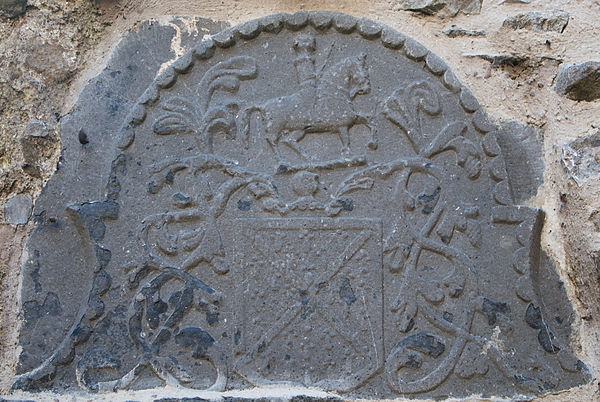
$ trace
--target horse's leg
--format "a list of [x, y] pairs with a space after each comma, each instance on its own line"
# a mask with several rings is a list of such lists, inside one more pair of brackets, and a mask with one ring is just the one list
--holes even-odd
[[372, 117], [363, 115], [361, 114], [357, 114], [354, 123], [359, 124], [365, 125], [370, 129], [371, 138], [367, 145], [371, 150], [376, 150], [378, 146], [377, 133], [376, 127], [372, 121]]
[[266, 139], [267, 143], [276, 157], [278, 162], [280, 166], [287, 166], [288, 164], [283, 157], [280, 151], [279, 146], [279, 141], [275, 141], [268, 136], [266, 136]]
[[281, 139], [282, 135], [286, 132], [280, 120], [274, 118], [270, 108], [265, 108], [264, 118], [265, 122], [263, 126], [264, 130], [264, 136], [266, 140], [269, 147], [277, 159], [280, 166], [287, 166], [288, 164], [285, 159], [281, 153], [279, 146]]
[[351, 154], [350, 145], [350, 141], [349, 126], [348, 126], [343, 125], [338, 128], [338, 134], [341, 142], [342, 148], [342, 153], [343, 155], [347, 155]]
[[368, 119], [368, 123], [367, 125], [369, 128], [371, 136], [371, 140], [367, 144], [370, 149], [375, 151], [378, 147], [377, 130], [375, 125], [372, 121], [372, 119]]
[[312, 158], [302, 151], [299, 146], [299, 141], [304, 138], [305, 134], [306, 134], [304, 130], [300, 129], [292, 131], [287, 135], [280, 141], [285, 144], [301, 158], [304, 160], [308, 160]]
[[294, 142], [298, 143], [300, 141], [305, 137], [306, 133], [304, 129], [298, 129], [291, 132], [288, 137], [294, 140]]

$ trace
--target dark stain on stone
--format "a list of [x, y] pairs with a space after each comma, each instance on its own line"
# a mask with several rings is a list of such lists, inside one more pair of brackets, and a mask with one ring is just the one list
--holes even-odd
[[443, 319], [447, 321], [448, 322], [452, 323], [454, 318], [454, 315], [452, 313], [445, 311], [443, 313]]
[[443, 354], [445, 350], [445, 343], [437, 337], [433, 335], [422, 332], [409, 336], [401, 341], [397, 345], [398, 348], [405, 348], [412, 349], [425, 354], [433, 358], [436, 358]]
[[78, 326], [73, 332], [71, 336], [71, 340], [72, 338], [74, 345], [78, 345], [88, 340], [91, 334], [91, 329], [89, 326], [85, 325], [83, 326]]
[[266, 344], [264, 340], [259, 346], [258, 345], [257, 352], [260, 354], [262, 354], [266, 348]]
[[314, 309], [309, 305], [303, 305], [302, 308], [301, 317], [303, 320], [307, 318], [314, 313]]
[[546, 352], [555, 354], [560, 351], [560, 347], [555, 343], [555, 335], [550, 330], [542, 315], [540, 308], [535, 306], [532, 302], [527, 307], [525, 314], [525, 321], [531, 328], [539, 330], [537, 338], [539, 343]]
[[418, 197], [419, 200], [426, 204], [435, 201], [440, 191], [440, 187], [437, 187], [431, 194], [421, 193]]
[[219, 313], [217, 312], [206, 311], [205, 314], [207, 323], [211, 326], [215, 325], [219, 320]]
[[436, 203], [441, 189], [438, 187], [430, 194], [422, 193], [417, 196], [418, 200], [424, 204], [422, 210], [422, 214], [428, 215], [432, 212], [434, 207]]
[[248, 211], [251, 209], [252, 201], [250, 200], [244, 200], [240, 199], [239, 201], [238, 199], [237, 205], [238, 209], [242, 211]]
[[347, 306], [351, 306], [357, 299], [351, 286], [349, 278], [344, 278], [340, 287], [339, 292], [339, 296], [341, 300], [345, 302]]
[[42, 304], [36, 301], [31, 301], [23, 303], [23, 307], [25, 323], [25, 327], [28, 327], [34, 324], [38, 319], [49, 316], [55, 317], [62, 315], [62, 308], [57, 294], [53, 292], [48, 292]]
[[482, 306], [482, 310], [486, 316], [488, 321], [488, 325], [492, 326], [496, 324], [498, 313], [502, 314], [506, 315], [506, 314], [510, 313], [510, 307], [505, 303], [497, 302], [484, 298]]
[[354, 203], [353, 199], [348, 197], [349, 198], [345, 198], [337, 199], [336, 201], [344, 210], [348, 211], [352, 211], [354, 208]]
[[88, 137], [86, 133], [83, 129], [83, 128], [79, 130], [78, 135], [78, 140], [81, 145], [85, 145], [89, 143], [89, 141]]
[[32, 269], [30, 273], [30, 275], [34, 283], [34, 289], [36, 293], [38, 293], [42, 291], [42, 286], [39, 279], [40, 275], [40, 265], [39, 260], [40, 254], [39, 250], [34, 250], [33, 254], [34, 256], [33, 260], [31, 261]]
[[108, 264], [110, 261], [112, 256], [112, 252], [109, 250], [105, 248], [100, 246], [95, 246], [96, 252], [96, 256], [99, 268], [105, 268]]
[[176, 333], [175, 340], [176, 344], [185, 347], [192, 348], [193, 350], [192, 356], [195, 358], [204, 358], [208, 350], [215, 342], [214, 338], [208, 332], [196, 327], [187, 327]]
[[405, 366], [413, 369], [417, 369], [421, 367], [422, 363], [418, 355], [414, 353], [409, 353], [407, 359], [404, 363]]
[[166, 329], [162, 329], [157, 336], [154, 341], [152, 345], [154, 351], [158, 354], [160, 351], [160, 347], [168, 342], [171, 338], [171, 333], [170, 331]]

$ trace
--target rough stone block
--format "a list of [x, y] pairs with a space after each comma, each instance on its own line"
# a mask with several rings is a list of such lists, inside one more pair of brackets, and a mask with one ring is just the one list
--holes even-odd
[[0, 0], [0, 12], [12, 18], [17, 17], [25, 13], [27, 4], [27, 0]]
[[4, 207], [4, 218], [7, 223], [14, 225], [21, 225], [27, 223], [31, 214], [33, 205], [32, 198], [28, 195], [16, 195], [8, 200]]
[[557, 76], [555, 87], [556, 92], [571, 99], [579, 101], [592, 101], [600, 98], [600, 61], [589, 61], [581, 64], [574, 64], [562, 65]]
[[399, 0], [397, 1], [399, 9], [418, 12], [430, 15], [436, 14], [442, 11], [449, 16], [455, 16], [460, 12], [467, 14], [477, 14], [480, 12], [482, 4], [482, 0], [403, 0]]
[[566, 27], [569, 21], [569, 14], [565, 12], [553, 10], [549, 10], [547, 11], [535, 11], [519, 14], [505, 19], [503, 23], [503, 27], [516, 30], [519, 29], [534, 29], [540, 31], [552, 31], [562, 33]]
[[562, 164], [569, 178], [572, 178], [579, 186], [592, 177], [598, 177], [600, 174], [600, 130], [597, 130], [593, 133], [572, 141], [563, 146], [562, 155]]
[[486, 34], [484, 30], [476, 29], [467, 29], [454, 25], [452, 25], [449, 27], [442, 31], [447, 36], [452, 38], [456, 37], [467, 36], [476, 37], [481, 36], [485, 36]]

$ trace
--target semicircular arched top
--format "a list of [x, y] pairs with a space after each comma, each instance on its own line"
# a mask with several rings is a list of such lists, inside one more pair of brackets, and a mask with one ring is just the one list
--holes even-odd
[[241, 40], [251, 40], [259, 36], [262, 32], [277, 33], [282, 30], [297, 31], [310, 26], [321, 32], [333, 29], [342, 34], [358, 33], [366, 40], [379, 40], [382, 46], [401, 52], [409, 59], [419, 62], [441, 81], [448, 90], [459, 94], [460, 104], [466, 112], [474, 114], [473, 119], [474, 126], [483, 134], [495, 129], [488, 121], [471, 91], [462, 85], [447, 64], [421, 44], [390, 27], [375, 21], [334, 12], [312, 11], [301, 11], [293, 14], [280, 13], [256, 19], [225, 30], [203, 41], [175, 61], [161, 73], [136, 102], [121, 128], [120, 138], [117, 145], [121, 149], [126, 149], [134, 139], [135, 135], [133, 128], [143, 122], [146, 116], [146, 107], [153, 105], [160, 99], [161, 90], [173, 87], [179, 76], [190, 72], [196, 62], [209, 60], [217, 49], [226, 49], [236, 45]]

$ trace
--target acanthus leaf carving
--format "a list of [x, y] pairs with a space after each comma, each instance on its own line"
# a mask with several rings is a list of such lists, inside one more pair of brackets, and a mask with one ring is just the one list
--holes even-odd
[[[186, 134], [193, 134], [197, 137], [199, 149], [213, 153], [213, 139], [215, 135], [221, 135], [229, 139], [235, 139], [237, 129], [235, 117], [239, 109], [239, 101], [235, 96], [240, 87], [240, 80], [247, 80], [255, 78], [257, 73], [256, 61], [253, 57], [241, 56], [229, 59], [217, 64], [207, 71], [198, 85], [198, 92], [199, 98], [196, 102], [176, 96], [169, 99], [162, 104], [162, 108], [166, 113], [157, 118], [153, 126], [154, 132], [159, 135]], [[230, 94], [231, 96], [213, 102], [213, 96], [218, 92], [224, 92]]]
[[196, 105], [186, 99], [179, 97], [172, 97], [161, 106], [167, 112], [155, 120], [153, 127], [154, 132], [159, 135], [186, 134], [199, 134], [201, 125], [202, 114]]
[[406, 89], [400, 88], [393, 92], [384, 102], [384, 107], [383, 112], [386, 117], [404, 131], [417, 154], [421, 154], [424, 144], [423, 134], [421, 130], [421, 112], [433, 117], [441, 112], [439, 97], [432, 84], [427, 81], [419, 81], [409, 85]]

